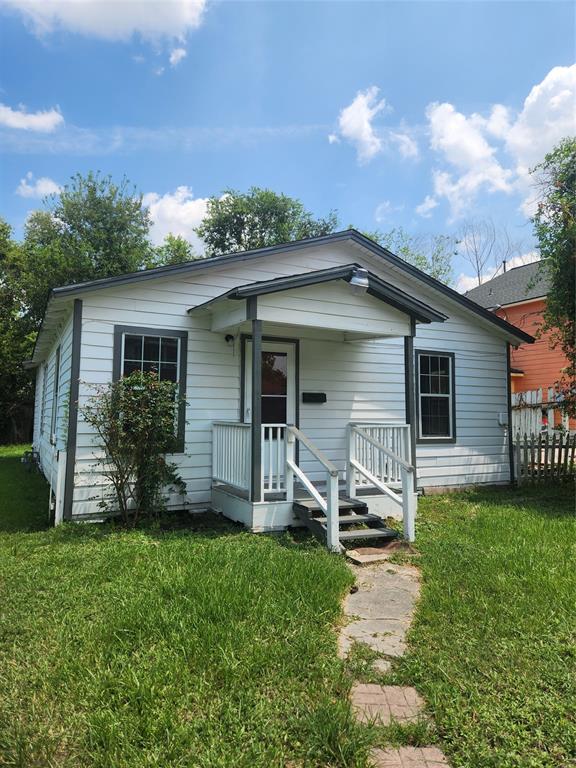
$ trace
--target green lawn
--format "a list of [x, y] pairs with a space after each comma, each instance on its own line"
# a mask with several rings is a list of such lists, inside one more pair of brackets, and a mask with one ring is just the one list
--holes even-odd
[[[176, 532], [154, 528], [133, 532], [96, 525], [67, 525], [47, 531], [47, 487], [38, 475], [25, 473], [18, 460], [22, 448], [0, 450], [0, 765], [131, 768], [148, 766], [190, 768], [310, 766], [364, 768], [368, 740], [382, 739], [382, 732], [360, 728], [352, 723], [346, 696], [357, 665], [344, 666], [336, 659], [334, 626], [340, 619], [340, 600], [352, 581], [343, 560], [304, 540], [297, 544], [288, 536], [255, 536], [213, 519]], [[411, 633], [411, 651], [395, 668], [389, 680], [416, 685], [426, 698], [437, 722], [435, 738], [458, 768], [567, 768], [576, 754], [576, 610], [576, 531], [572, 488], [474, 492], [422, 499], [417, 535], [423, 579], [422, 598]], [[432, 729], [396, 729], [387, 733], [397, 742], [429, 740]]]
[[22, 528], [36, 528], [44, 515], [36, 510], [48, 497], [39, 477], [26, 475], [8, 450], [0, 457], [0, 487], [13, 497], [0, 509], [10, 531], [0, 534], [0, 765], [16, 766], [108, 766], [112, 768], [151, 766], [253, 767], [284, 766], [293, 758], [312, 766], [362, 766], [365, 734], [351, 722], [346, 695], [349, 684], [342, 664], [337, 660], [334, 624], [339, 619], [340, 601], [352, 580], [342, 558], [333, 557], [316, 544], [295, 545], [289, 537], [255, 536], [221, 524], [218, 530], [121, 532], [108, 526], [67, 525], [55, 530], [16, 532], [17, 509], [21, 510]]
[[576, 765], [576, 519], [574, 515], [574, 490], [571, 485], [538, 489], [523, 487], [515, 491], [488, 491], [423, 499], [419, 508], [422, 518], [417, 534], [423, 580], [422, 600], [410, 636], [413, 651], [402, 662], [395, 679], [416, 685], [430, 705], [443, 746], [455, 765], [470, 768], [565, 768]]

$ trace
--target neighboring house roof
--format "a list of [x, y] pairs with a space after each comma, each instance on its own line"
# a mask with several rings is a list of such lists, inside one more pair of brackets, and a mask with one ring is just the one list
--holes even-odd
[[530, 264], [517, 267], [499, 275], [477, 287], [468, 291], [465, 295], [485, 308], [493, 308], [521, 302], [546, 296], [549, 289], [549, 280], [544, 271], [540, 269], [541, 265], [538, 261]]
[[450, 300], [495, 326], [513, 340], [528, 343], [534, 342], [533, 337], [490, 312], [466, 296], [459, 293], [400, 258], [356, 230], [350, 229], [328, 235], [305, 239], [269, 247], [203, 259], [136, 272], [114, 277], [95, 280], [56, 288], [51, 291], [43, 323], [37, 338], [33, 357], [34, 365], [42, 359], [40, 348], [42, 335], [47, 332], [54, 329], [62, 319], [63, 313], [62, 301], [77, 297], [86, 292], [159, 278], [187, 274], [268, 256], [327, 244], [350, 243], [380, 258], [389, 265], [431, 287]]

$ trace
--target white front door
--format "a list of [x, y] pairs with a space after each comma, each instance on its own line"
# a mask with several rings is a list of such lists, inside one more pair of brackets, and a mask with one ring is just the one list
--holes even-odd
[[[296, 394], [295, 347], [293, 343], [270, 342], [262, 342], [262, 391], [261, 404], [263, 433], [262, 456], [262, 468], [263, 472], [262, 483], [264, 494], [273, 494], [284, 490], [285, 472], [285, 431], [281, 425], [294, 424], [296, 417]], [[244, 393], [244, 422], [251, 422], [252, 396], [252, 341], [246, 341]]]
[[[273, 342], [263, 342], [262, 347], [262, 424], [294, 424], [296, 416], [295, 346], [291, 343]], [[244, 422], [251, 422], [252, 392], [252, 343], [250, 339], [246, 343], [244, 401]]]

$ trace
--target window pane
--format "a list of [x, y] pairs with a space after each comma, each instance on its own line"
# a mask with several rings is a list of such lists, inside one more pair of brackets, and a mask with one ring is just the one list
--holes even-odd
[[420, 379], [420, 393], [431, 393], [431, 376], [427, 374], [421, 374]]
[[178, 338], [161, 338], [161, 360], [164, 362], [176, 363], [178, 356]]
[[444, 394], [450, 394], [450, 377], [447, 375], [440, 375], [437, 377], [438, 387], [437, 392]]
[[285, 424], [287, 417], [287, 398], [284, 396], [262, 396], [262, 423], [280, 423]]
[[132, 372], [141, 370], [141, 361], [125, 361], [123, 369], [123, 375], [126, 376], [130, 375]]
[[287, 395], [287, 353], [262, 352], [262, 395]]
[[427, 396], [420, 399], [421, 411], [422, 436], [429, 437], [433, 436], [440, 437], [450, 437], [450, 418], [449, 414], [450, 404], [449, 398], [441, 397], [433, 397]]
[[146, 336], [144, 338], [144, 355], [143, 359], [149, 361], [159, 361], [159, 353], [160, 337]]
[[157, 361], [144, 361], [143, 364], [143, 371], [146, 372], [153, 372], [157, 374], [158, 374], [159, 364]]
[[174, 363], [161, 363], [160, 370], [160, 380], [166, 380], [171, 381], [175, 383], [177, 382], [177, 365]]
[[124, 358], [127, 360], [136, 360], [140, 361], [142, 358], [142, 346], [143, 338], [142, 336], [130, 335], [125, 335], [124, 348]]
[[423, 373], [429, 373], [430, 368], [429, 363], [429, 357], [425, 355], [420, 355], [419, 359], [420, 367], [420, 371]]
[[442, 375], [448, 376], [450, 371], [450, 358], [446, 356], [447, 357], [439, 357], [439, 370]]

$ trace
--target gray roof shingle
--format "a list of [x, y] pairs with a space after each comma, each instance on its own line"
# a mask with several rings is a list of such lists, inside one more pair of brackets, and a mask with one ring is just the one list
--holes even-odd
[[511, 269], [504, 273], [499, 275], [477, 287], [467, 291], [465, 295], [485, 308], [492, 308], [546, 296], [549, 289], [549, 281], [544, 271], [540, 269], [540, 261]]

